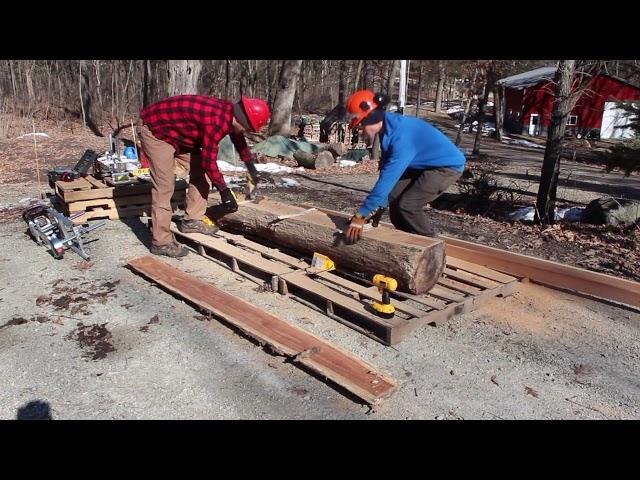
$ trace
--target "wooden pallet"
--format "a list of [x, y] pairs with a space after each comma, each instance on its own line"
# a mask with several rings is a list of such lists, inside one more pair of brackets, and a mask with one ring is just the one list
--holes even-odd
[[511, 295], [517, 288], [517, 278], [455, 258], [448, 258], [445, 273], [435, 287], [425, 295], [413, 295], [397, 292], [391, 294], [397, 315], [390, 319], [380, 318], [371, 307], [372, 301], [381, 299], [378, 290], [367, 281], [337, 273], [319, 271], [311, 266], [307, 260], [238, 235], [222, 232], [216, 237], [199, 234], [182, 234], [172, 223], [172, 231], [181, 242], [193, 248], [202, 256], [216, 261], [259, 284], [269, 283], [273, 290], [321, 311], [332, 318], [386, 345], [397, 344], [423, 324], [438, 325], [459, 314], [474, 310], [490, 297]]
[[[104, 204], [105, 200], [97, 200], [98, 204], [93, 206], [87, 206], [79, 211], [85, 210], [84, 214], [74, 219], [74, 223], [79, 224], [84, 223], [90, 220], [107, 219], [112, 220], [135, 217], [147, 216], [151, 216], [151, 204], [120, 206], [111, 207]], [[184, 201], [172, 201], [171, 205], [174, 210], [185, 207]], [[72, 214], [65, 205], [64, 212], [67, 215]]]
[[[70, 213], [91, 209], [93, 207], [102, 207], [108, 209], [112, 209], [136, 206], [144, 206], [146, 207], [151, 205], [151, 194], [141, 195], [120, 196], [112, 198], [106, 198], [73, 202], [66, 204], [67, 210]], [[184, 204], [186, 201], [186, 194], [184, 190], [180, 190], [175, 192], [171, 199], [172, 203]]]
[[85, 200], [90, 200], [100, 198], [113, 198], [113, 187], [109, 187], [105, 184], [96, 179], [90, 175], [76, 179], [70, 182], [55, 181], [55, 193], [66, 203]]
[[[139, 181], [135, 184], [109, 186], [90, 175], [70, 182], [57, 181], [55, 185], [57, 197], [61, 200], [61, 211], [67, 215], [82, 211], [87, 213], [75, 219], [75, 223], [83, 223], [89, 220], [102, 219], [119, 219], [145, 215], [150, 215], [152, 184]], [[173, 208], [183, 207], [186, 203], [186, 195], [187, 181], [180, 179], [176, 181], [175, 192], [171, 199]]]

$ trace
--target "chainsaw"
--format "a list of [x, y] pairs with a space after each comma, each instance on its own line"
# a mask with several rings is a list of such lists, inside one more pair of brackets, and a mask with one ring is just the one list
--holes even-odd
[[36, 205], [25, 210], [22, 215], [29, 228], [29, 232], [37, 244], [46, 246], [57, 260], [63, 258], [66, 249], [70, 248], [86, 260], [90, 260], [90, 255], [86, 252], [82, 236], [106, 224], [105, 220], [86, 227], [74, 224], [73, 220], [84, 214], [84, 211], [78, 212], [68, 217], [52, 208], [41, 205]]

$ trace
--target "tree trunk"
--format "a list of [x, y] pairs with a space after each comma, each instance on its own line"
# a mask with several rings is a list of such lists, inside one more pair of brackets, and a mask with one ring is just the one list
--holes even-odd
[[104, 137], [97, 125], [96, 115], [92, 94], [95, 90], [94, 86], [91, 83], [91, 76], [88, 70], [86, 60], [80, 60], [80, 72], [79, 79], [80, 101], [84, 124], [89, 127], [92, 132], [97, 136]]
[[150, 60], [144, 60], [143, 67], [143, 107], [146, 107], [153, 103], [157, 100], [156, 95], [157, 88], [157, 84], [153, 70], [152, 61]]
[[35, 103], [35, 93], [33, 83], [33, 78], [32, 74], [35, 66], [35, 61], [27, 63], [29, 64], [25, 66], [25, 81], [26, 89], [30, 106]]
[[417, 89], [417, 94], [416, 105], [415, 116], [419, 118], [419, 114], [421, 99], [421, 92], [423, 76], [423, 62], [419, 60], [419, 73]]
[[555, 79], [556, 83], [555, 102], [551, 123], [549, 127], [540, 183], [536, 205], [536, 220], [545, 225], [554, 223], [556, 191], [560, 167], [560, 157], [567, 118], [573, 106], [571, 99], [571, 88], [577, 60], [560, 60]]
[[494, 138], [499, 141], [501, 141], [503, 132], [504, 112], [504, 105], [505, 87], [501, 85], [496, 84], [494, 87], [494, 112], [496, 127]]
[[298, 105], [298, 112], [301, 117], [304, 109], [304, 100], [305, 80], [305, 60], [301, 64], [299, 78], [299, 82], [297, 82], [297, 92], [296, 96]]
[[380, 273], [393, 277], [398, 281], [399, 290], [415, 294], [425, 293], [433, 287], [442, 274], [445, 264], [445, 243], [441, 240], [411, 234], [382, 225], [366, 230], [358, 243], [350, 245], [340, 241], [343, 237], [337, 230], [346, 231], [350, 216], [336, 213], [327, 214], [319, 211], [313, 211], [294, 217], [278, 220], [278, 216], [303, 213], [306, 208], [296, 207], [263, 198], [259, 203], [249, 203], [241, 204], [238, 211], [222, 216], [212, 208], [214, 217], [221, 226], [267, 239], [275, 243], [309, 255], [316, 252], [329, 256], [336, 264], [337, 268], [365, 273], [370, 276]]
[[392, 94], [394, 87], [395, 79], [398, 74], [400, 67], [400, 60], [392, 60], [390, 66], [389, 75], [387, 79], [386, 92], [389, 96], [389, 98], [392, 98]]
[[291, 129], [291, 114], [296, 88], [297, 79], [299, 75], [302, 60], [284, 60], [282, 66], [278, 86], [274, 102], [269, 135], [280, 135], [289, 136]]
[[11, 81], [14, 100], [14, 102], [17, 97], [17, 92], [18, 94], [17, 85], [15, 71], [12, 60], [7, 60], [9, 66]]
[[231, 76], [231, 64], [230, 60], [225, 60], [225, 81], [224, 98], [229, 100], [230, 96]]
[[439, 112], [441, 111], [443, 91], [446, 78], [446, 65], [445, 61], [438, 61], [438, 79], [434, 111]]
[[102, 113], [104, 109], [103, 101], [101, 91], [100, 65], [100, 61], [96, 60], [95, 62], [94, 60], [95, 72], [96, 84], [97, 86], [96, 91], [97, 91], [100, 110], [100, 113]]
[[475, 90], [475, 84], [479, 69], [480, 68], [476, 67], [473, 74], [469, 87], [467, 94], [468, 95], [467, 102], [458, 130], [455, 142], [455, 146], [459, 146], [462, 138], [462, 132], [464, 128], [464, 125], [469, 116]]
[[168, 84], [168, 96], [173, 96], [183, 94], [194, 94], [198, 93], [198, 81], [202, 65], [200, 60], [168, 60], [167, 64]]
[[346, 69], [347, 67], [346, 60], [340, 60], [339, 77], [338, 100], [338, 104], [345, 105], [346, 85]]
[[371, 156], [372, 160], [377, 160], [378, 162], [381, 158], [381, 150], [380, 139], [379, 134], [376, 134], [374, 138], [373, 144], [372, 147], [372, 154]]
[[363, 64], [363, 60], [359, 60], [357, 65], [355, 77], [352, 92], [354, 92], [358, 90], [359, 89], [359, 85], [361, 74]]
[[480, 149], [479, 151], [482, 136], [482, 132], [485, 118], [484, 110], [488, 100], [488, 96], [492, 86], [494, 76], [491, 67], [489, 67], [486, 74], [486, 78], [482, 96], [479, 100], [478, 105], [478, 113], [477, 122], [478, 122], [474, 145], [472, 152], [473, 155], [479, 155]]

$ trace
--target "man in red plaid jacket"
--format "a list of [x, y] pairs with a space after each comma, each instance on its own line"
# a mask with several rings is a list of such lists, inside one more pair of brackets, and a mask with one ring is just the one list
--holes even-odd
[[242, 96], [240, 101], [236, 103], [208, 96], [194, 95], [179, 95], [162, 100], [143, 109], [140, 114], [142, 126], [138, 128], [143, 154], [148, 158], [152, 181], [152, 240], [151, 253], [176, 257], [187, 255], [188, 250], [178, 244], [170, 230], [172, 214], [171, 200], [175, 187], [175, 167], [176, 163], [189, 172], [186, 215], [178, 227], [184, 233], [196, 232], [211, 235], [217, 231], [217, 227], [203, 223], [210, 188], [207, 177], [220, 193], [223, 205], [230, 211], [236, 210], [238, 206], [234, 195], [228, 187], [217, 165], [218, 144], [228, 134], [254, 182], [258, 182], [258, 174], [255, 165], [255, 158], [249, 149], [243, 134], [248, 130], [257, 132], [268, 122], [271, 112], [266, 102], [260, 99], [253, 99]]

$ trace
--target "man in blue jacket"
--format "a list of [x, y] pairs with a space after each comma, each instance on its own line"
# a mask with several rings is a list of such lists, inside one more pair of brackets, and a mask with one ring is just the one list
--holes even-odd
[[359, 210], [351, 219], [346, 235], [350, 242], [354, 243], [360, 238], [364, 225], [377, 210], [388, 207], [391, 221], [397, 229], [426, 236], [436, 236], [436, 231], [424, 210], [426, 204], [436, 199], [459, 178], [464, 170], [465, 160], [464, 154], [439, 130], [419, 118], [384, 111], [386, 96], [367, 90], [361, 90], [353, 94], [347, 101], [347, 110], [351, 117], [351, 129], [359, 125], [372, 144], [375, 134], [379, 134], [382, 154], [379, 179]]

